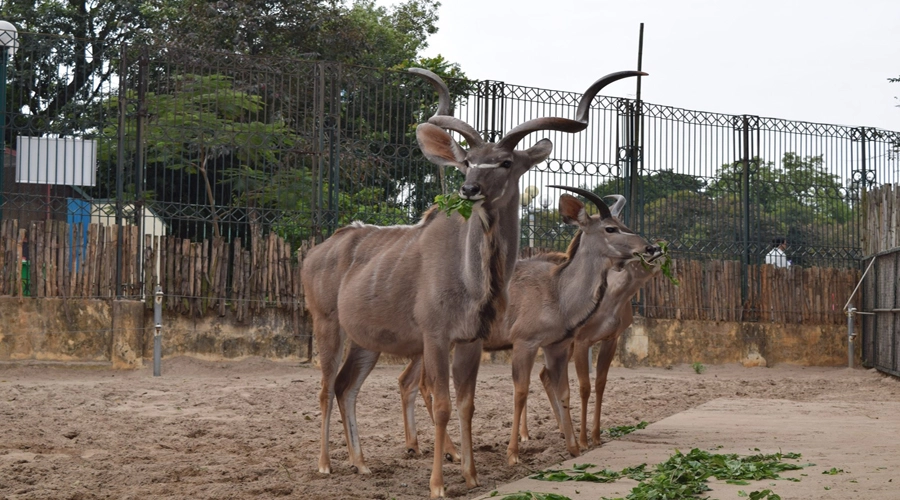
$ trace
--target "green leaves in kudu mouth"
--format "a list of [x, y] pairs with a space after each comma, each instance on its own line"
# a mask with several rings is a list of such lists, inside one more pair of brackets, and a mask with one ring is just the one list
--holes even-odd
[[[658, 244], [660, 247], [663, 255], [653, 260], [663, 259], [660, 267], [661, 273], [676, 286], [680, 286], [680, 281], [674, 277], [674, 272], [672, 268], [672, 260], [669, 254], [669, 246], [667, 241], [659, 241]], [[638, 255], [645, 270], [651, 270], [653, 263], [647, 262], [642, 254], [638, 254]]]
[[437, 195], [434, 200], [439, 207], [440, 210], [445, 212], [449, 218], [452, 215], [453, 211], [457, 211], [464, 219], [468, 220], [472, 213], [473, 201], [460, 197], [458, 193], [454, 193], [449, 195]]

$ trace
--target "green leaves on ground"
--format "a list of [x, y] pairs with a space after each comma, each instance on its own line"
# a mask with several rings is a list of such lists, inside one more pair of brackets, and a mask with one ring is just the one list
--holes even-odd
[[743, 491], [739, 491], [738, 495], [741, 497], [746, 497], [750, 500], [781, 500], [781, 497], [770, 490], [766, 489], [761, 491], [754, 491], [748, 494]]
[[[752, 480], [781, 479], [780, 472], [802, 469], [802, 465], [787, 463], [783, 459], [797, 460], [801, 454], [791, 453], [760, 454], [742, 457], [736, 454], [714, 454], [696, 448], [685, 454], [677, 450], [674, 455], [651, 471], [646, 471], [646, 464], [617, 471], [606, 469], [591, 471], [595, 464], [577, 464], [570, 469], [553, 469], [537, 472], [531, 479], [560, 482], [565, 481], [580, 481], [606, 483], [627, 477], [640, 482], [628, 495], [627, 500], [660, 500], [691, 497], [710, 490], [708, 479], [712, 477], [733, 484], [746, 485]], [[750, 494], [751, 500], [780, 500], [779, 496], [767, 489], [760, 492], [755, 491]]]
[[[528, 491], [523, 492], [519, 492], [502, 497], [501, 500], [571, 500], [571, 498], [563, 495], [551, 493], [539, 493]], [[493, 493], [491, 496], [495, 496]]]
[[468, 220], [472, 213], [473, 201], [460, 197], [458, 193], [454, 193], [448, 196], [442, 195], [437, 195], [435, 198], [435, 203], [438, 204], [440, 210], [446, 212], [447, 216], [450, 217], [453, 211], [457, 211], [464, 219]]
[[628, 425], [610, 427], [610, 428], [604, 430], [603, 432], [611, 438], [618, 438], [631, 433], [637, 430], [640, 430], [645, 428], [650, 424], [645, 421], [641, 421], [640, 423], [634, 426], [626, 426]]

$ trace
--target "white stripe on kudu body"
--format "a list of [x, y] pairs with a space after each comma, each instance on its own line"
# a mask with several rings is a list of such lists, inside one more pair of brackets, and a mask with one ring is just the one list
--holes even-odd
[[[444, 496], [442, 465], [450, 408], [449, 382], [451, 369], [456, 387], [462, 440], [461, 447], [462, 473], [469, 488], [478, 485], [473, 459], [471, 428], [475, 384], [483, 339], [502, 325], [507, 306], [507, 287], [514, 270], [519, 240], [519, 177], [549, 156], [553, 146], [546, 138], [525, 151], [514, 149], [522, 138], [541, 129], [576, 133], [586, 129], [591, 100], [603, 86], [619, 79], [643, 74], [635, 71], [614, 73], [596, 81], [584, 94], [574, 120], [559, 118], [540, 118], [518, 125], [497, 143], [486, 143], [474, 128], [450, 114], [450, 93], [441, 79], [427, 70], [413, 69], [414, 73], [426, 78], [439, 93], [440, 101], [437, 114], [417, 127], [416, 134], [421, 151], [433, 164], [455, 166], [465, 177], [458, 195], [477, 202], [473, 208], [473, 216], [466, 220], [456, 213], [449, 218], [432, 207], [415, 226], [376, 228], [354, 225], [339, 230], [326, 241], [310, 250], [303, 264], [301, 279], [319, 353], [322, 376], [320, 399], [323, 417], [319, 469], [323, 474], [332, 471], [328, 445], [331, 414], [335, 397], [343, 419], [351, 467], [361, 473], [368, 473], [361, 450], [355, 411], [358, 390], [382, 352], [424, 359], [424, 379], [432, 390], [435, 427], [435, 449], [430, 481], [431, 497]], [[471, 148], [463, 149], [446, 130], [459, 133]], [[344, 341], [349, 341], [349, 352], [342, 364]], [[449, 362], [450, 348], [455, 349], [452, 368]]]

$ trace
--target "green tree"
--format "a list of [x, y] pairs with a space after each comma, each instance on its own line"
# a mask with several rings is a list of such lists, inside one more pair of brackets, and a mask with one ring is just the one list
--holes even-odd
[[[704, 181], [700, 178], [691, 175], [676, 173], [669, 169], [641, 175], [637, 185], [640, 199], [634, 203], [650, 204], [673, 193], [685, 191], [694, 192], [700, 192], [705, 186]], [[626, 196], [624, 182], [618, 179], [612, 179], [595, 187], [592, 191], [602, 197], [613, 194], [621, 194]]]
[[[221, 235], [217, 205], [229, 203], [231, 199], [217, 199], [215, 184], [228, 185], [218, 190], [226, 198], [238, 197], [249, 188], [246, 180], [248, 172], [279, 170], [285, 162], [285, 157], [299, 142], [299, 137], [282, 121], [264, 122], [259, 119], [265, 116], [263, 98], [235, 88], [232, 79], [219, 75], [183, 75], [176, 78], [177, 84], [169, 94], [148, 93], [145, 103], [152, 116], [147, 120], [145, 135], [147, 169], [150, 173], [149, 190], [165, 199], [177, 193], [177, 187], [164, 185], [166, 176], [159, 174], [167, 170], [180, 171], [189, 176], [197, 176], [208, 208], [214, 237]], [[101, 141], [100, 159], [115, 164], [117, 151], [111, 146], [115, 141]], [[137, 123], [132, 119], [126, 122], [126, 144], [134, 145]], [[118, 136], [118, 121], [105, 125], [101, 134], [111, 139]], [[107, 103], [108, 108], [117, 109], [119, 99], [113, 96]], [[240, 178], [246, 181], [242, 185], [232, 182]], [[162, 176], [162, 182], [154, 182]]]

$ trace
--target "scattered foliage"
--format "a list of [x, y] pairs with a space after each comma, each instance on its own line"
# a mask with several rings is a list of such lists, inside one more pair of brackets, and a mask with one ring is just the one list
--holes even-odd
[[[563, 495], [551, 493], [540, 493], [528, 491], [523, 492], [519, 492], [502, 497], [501, 500], [571, 500], [571, 498]], [[496, 491], [491, 494], [491, 496], [495, 496]]]
[[634, 426], [626, 426], [628, 425], [610, 427], [603, 432], [611, 438], [618, 438], [631, 433], [637, 430], [640, 430], [645, 428], [650, 424], [646, 421], [642, 421]]
[[[648, 472], [645, 464], [616, 471], [608, 469], [590, 471], [597, 466], [593, 464], [577, 464], [570, 469], [553, 469], [537, 472], [531, 479], [560, 482], [567, 481], [582, 481], [604, 483], [612, 482], [626, 476], [641, 483], [631, 491], [626, 500], [659, 500], [691, 497], [710, 490], [708, 479], [713, 477], [731, 484], [747, 485], [751, 480], [782, 479], [780, 472], [801, 469], [802, 465], [787, 463], [783, 459], [797, 460], [801, 454], [793, 453], [759, 454], [743, 457], [736, 454], [715, 454], [695, 448], [685, 455], [678, 450], [667, 461], [657, 465], [654, 471]], [[750, 500], [781, 500], [771, 489], [749, 493]]]
[[694, 362], [692, 365], [693, 370], [698, 374], [702, 374], [706, 369], [705, 365], [699, 362]]

